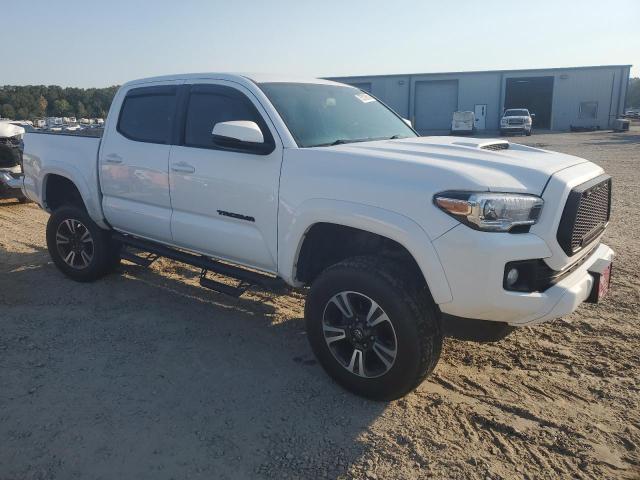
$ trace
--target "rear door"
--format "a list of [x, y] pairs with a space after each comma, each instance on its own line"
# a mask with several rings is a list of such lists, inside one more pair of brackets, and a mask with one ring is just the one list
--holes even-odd
[[[280, 170], [282, 159], [282, 146], [276, 131], [262, 107], [248, 89], [233, 82], [210, 80], [202, 80], [192, 84], [185, 84], [186, 93], [181, 115], [182, 133], [178, 143], [171, 151], [169, 165], [170, 189], [173, 212], [171, 223], [174, 243], [188, 249], [274, 273], [277, 268], [277, 217]], [[236, 120], [252, 121], [258, 124], [269, 148], [261, 153], [221, 148], [213, 143], [212, 131], [215, 123]]]
[[134, 87], [125, 92], [120, 112], [111, 112], [116, 118], [110, 120], [104, 135], [99, 157], [100, 183], [103, 196], [102, 204], [105, 217], [115, 229], [162, 242], [171, 242], [172, 238], [170, 229], [171, 209], [169, 190], [168, 164], [177, 103], [178, 86], [181, 81], [172, 81], [146, 86]]

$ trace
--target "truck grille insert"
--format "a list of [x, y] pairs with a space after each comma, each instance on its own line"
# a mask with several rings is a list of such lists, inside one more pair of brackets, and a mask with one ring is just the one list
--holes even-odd
[[611, 189], [611, 177], [603, 175], [572, 189], [570, 193], [562, 215], [557, 235], [558, 242], [567, 255], [571, 256], [586, 246], [603, 232], [606, 227], [610, 217]]
[[512, 119], [508, 119], [508, 124], [511, 125], [521, 125], [525, 124], [524, 119], [518, 118], [514, 118]]

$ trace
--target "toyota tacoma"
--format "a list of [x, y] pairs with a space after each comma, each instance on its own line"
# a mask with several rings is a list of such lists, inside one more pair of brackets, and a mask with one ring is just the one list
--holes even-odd
[[[420, 137], [404, 120], [372, 95], [332, 81], [224, 74], [189, 74], [138, 80], [123, 85], [114, 98], [102, 138], [32, 133], [25, 135], [24, 193], [51, 214], [45, 232], [52, 261], [67, 276], [79, 282], [93, 281], [113, 270], [122, 258], [144, 266], [161, 256], [199, 267], [201, 285], [229, 295], [240, 295], [250, 286], [285, 291], [291, 287], [306, 292], [305, 319], [309, 343], [324, 369], [343, 387], [368, 398], [384, 400], [399, 398], [418, 386], [437, 364], [444, 335], [475, 340], [497, 340], [519, 327], [545, 322], [573, 312], [584, 301], [597, 302], [608, 291], [613, 251], [600, 241], [610, 216], [611, 178], [598, 166], [582, 158], [498, 140], [448, 137]], [[236, 279], [237, 285], [211, 278], [210, 272]]]

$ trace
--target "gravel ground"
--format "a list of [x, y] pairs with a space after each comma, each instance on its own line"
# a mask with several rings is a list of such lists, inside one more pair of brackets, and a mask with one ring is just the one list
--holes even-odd
[[0, 203], [0, 479], [185, 478], [505, 478], [640, 478], [640, 329], [639, 318], [640, 224], [637, 219], [637, 196], [640, 191], [640, 127], [628, 133], [546, 134], [512, 140], [586, 157], [602, 165], [614, 178], [613, 220], [605, 239], [617, 252], [611, 296], [601, 306], [582, 306], [575, 314], [546, 325], [521, 329], [500, 343], [484, 345], [447, 340], [442, 358], [434, 374], [410, 396], [389, 404], [366, 401], [346, 393], [330, 381], [313, 358], [304, 333], [302, 296], [278, 296], [254, 290], [237, 300], [198, 287], [196, 271], [168, 260], [157, 261], [150, 270], [123, 263], [121, 273], [92, 284], [78, 284], [64, 278], [53, 266], [46, 252], [44, 232], [47, 215], [34, 206], [7, 202]]

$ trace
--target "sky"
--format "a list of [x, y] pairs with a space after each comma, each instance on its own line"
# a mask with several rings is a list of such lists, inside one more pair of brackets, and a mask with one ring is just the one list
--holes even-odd
[[189, 72], [254, 72], [316, 77], [398, 73], [416, 73], [576, 66], [633, 63], [632, 76], [640, 76], [640, 0], [536, 0], [524, 1], [482, 0], [368, 0], [240, 0], [157, 0], [153, 1], [117, 0], [0, 0], [2, 8], [0, 38], [3, 54], [0, 85], [53, 84], [82, 87], [104, 87], [147, 76]]

